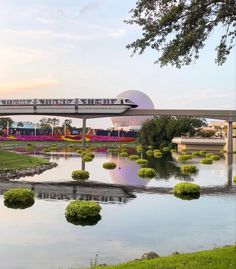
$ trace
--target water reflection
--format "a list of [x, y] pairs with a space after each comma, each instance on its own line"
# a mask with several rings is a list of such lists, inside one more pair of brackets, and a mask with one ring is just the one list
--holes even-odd
[[200, 197], [200, 193], [198, 194], [190, 194], [192, 195], [188, 194], [174, 194], [174, 196], [182, 200], [192, 200], [199, 199]]
[[34, 200], [22, 201], [16, 201], [18, 202], [14, 201], [13, 202], [6, 200], [4, 200], [4, 205], [9, 208], [14, 209], [25, 209], [30, 207], [34, 204]]
[[73, 224], [77, 226], [77, 225], [82, 226], [93, 226], [97, 224], [102, 218], [101, 215], [97, 215], [97, 216], [85, 218], [78, 218], [69, 216], [65, 216], [65, 217], [67, 221], [68, 222]]

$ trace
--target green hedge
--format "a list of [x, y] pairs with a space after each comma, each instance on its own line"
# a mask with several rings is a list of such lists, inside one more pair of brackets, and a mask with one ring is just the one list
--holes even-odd
[[76, 170], [72, 172], [72, 178], [76, 180], [85, 180], [89, 178], [89, 172], [84, 170]]
[[215, 154], [212, 154], [210, 158], [214, 161], [216, 161], [220, 160], [220, 156]]
[[209, 158], [205, 158], [199, 161], [201, 162], [199, 163], [204, 164], [212, 164], [213, 162], [213, 160]]
[[138, 171], [138, 176], [144, 178], [154, 178], [156, 174], [155, 170], [151, 168], [140, 168]]
[[160, 152], [154, 152], [154, 157], [156, 158], [160, 158], [164, 155]]
[[170, 152], [170, 148], [168, 147], [163, 147], [162, 150], [164, 152]]
[[120, 156], [123, 157], [128, 157], [128, 153], [125, 151], [124, 151], [120, 153]]
[[144, 159], [140, 159], [136, 160], [136, 163], [140, 165], [147, 165], [148, 164], [148, 160]]
[[140, 158], [139, 155], [130, 155], [129, 158], [130, 160], [134, 160], [135, 161], [139, 159]]
[[34, 192], [28, 189], [25, 189], [19, 188], [17, 189], [11, 189], [4, 193], [4, 203], [7, 207], [14, 208], [18, 209], [16, 208], [23, 209], [32, 206], [34, 203]]
[[173, 189], [173, 193], [177, 195], [191, 195], [200, 194], [200, 186], [196, 184], [192, 183], [188, 183], [184, 182], [186, 183], [179, 183], [175, 185]]
[[147, 156], [153, 156], [153, 150], [149, 149], [151, 150], [147, 150], [146, 153]]
[[100, 210], [101, 212], [101, 207], [97, 202], [91, 201], [85, 201], [77, 200], [69, 203], [65, 210], [65, 214], [66, 218], [83, 219], [91, 218], [92, 217], [99, 216]]
[[115, 169], [116, 167], [116, 163], [112, 162], [105, 162], [107, 163], [103, 163], [103, 168], [106, 169]]
[[182, 173], [184, 174], [195, 173], [197, 172], [197, 169], [195, 165], [189, 165], [185, 164], [187, 165], [182, 165], [180, 168]]
[[181, 162], [185, 162], [193, 158], [192, 157], [192, 156], [188, 154], [184, 154], [186, 155], [179, 155], [178, 157], [178, 161]]

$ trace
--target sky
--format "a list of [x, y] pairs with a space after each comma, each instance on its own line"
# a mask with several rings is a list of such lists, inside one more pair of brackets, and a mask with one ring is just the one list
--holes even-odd
[[[147, 94], [152, 100], [156, 108], [236, 109], [236, 52], [235, 47], [224, 66], [217, 66], [214, 61], [216, 55], [215, 47], [222, 32], [221, 28], [211, 35], [197, 62], [179, 69], [170, 66], [161, 68], [158, 64], [154, 64], [157, 52], [149, 50], [142, 55], [131, 56], [131, 51], [126, 49], [126, 45], [140, 36], [140, 29], [136, 26], [127, 25], [123, 22], [130, 16], [129, 12], [135, 5], [136, 0], [19, 0], [0, 0], [0, 99], [27, 98], [102, 98], [114, 98], [120, 93], [127, 90], [139, 90]], [[106, 128], [112, 125], [110, 119], [98, 119], [88, 121], [89, 126]], [[28, 120], [37, 121], [40, 117], [30, 116], [26, 118], [17, 116], [14, 120]], [[81, 125], [81, 120], [73, 120], [74, 125]]]

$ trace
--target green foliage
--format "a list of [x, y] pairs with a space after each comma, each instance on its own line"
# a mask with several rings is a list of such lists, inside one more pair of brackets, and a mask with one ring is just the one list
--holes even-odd
[[200, 162], [202, 164], [212, 164], [213, 162], [213, 160], [209, 158], [203, 158], [205, 159], [201, 159]]
[[138, 25], [141, 29], [142, 33], [142, 37], [137, 39], [126, 47], [136, 53], [142, 54], [148, 47], [160, 53], [155, 63], [159, 63], [163, 66], [170, 64], [179, 68], [184, 65], [188, 65], [194, 60], [199, 59], [199, 51], [205, 46], [205, 42], [212, 32], [217, 31], [219, 24], [221, 27], [221, 36], [218, 44], [215, 49], [217, 52], [216, 63], [222, 65], [225, 61], [231, 50], [234, 46], [234, 40], [236, 36], [235, 24], [236, 20], [236, 5], [234, 0], [225, 2], [221, 0], [209, 1], [201, 0], [197, 1], [193, 0], [187, 1], [164, 1], [155, 0], [151, 1], [145, 0], [138, 0], [135, 7], [131, 11], [131, 18], [125, 23]]
[[91, 201], [86, 201], [77, 200], [70, 202], [69, 205], [68, 205], [65, 210], [65, 215], [67, 219], [72, 220], [69, 222], [76, 221], [80, 221], [88, 219], [99, 216], [100, 210], [101, 212], [101, 207], [97, 202]]
[[190, 117], [178, 117], [160, 116], [162, 117], [157, 117], [153, 119], [147, 120], [142, 126], [140, 133], [140, 142], [145, 145], [153, 145], [154, 147], [162, 149], [166, 147], [172, 148], [172, 138], [188, 134], [192, 136], [197, 133], [198, 128], [202, 127], [205, 123], [205, 121], [196, 118]]
[[86, 162], [91, 162], [93, 159], [94, 158], [88, 155], [86, 153], [82, 158], [83, 161]]
[[153, 156], [153, 150], [147, 150], [146, 153], [147, 156]]
[[138, 153], [142, 153], [143, 149], [142, 146], [138, 146], [137, 145], [136, 150]]
[[76, 170], [72, 172], [72, 178], [76, 180], [85, 180], [89, 178], [89, 172], [84, 170]]
[[146, 147], [150, 150], [153, 150], [153, 146], [152, 145], [148, 145], [148, 147]]
[[182, 165], [180, 168], [182, 173], [185, 174], [196, 173], [197, 171], [197, 169], [195, 165]]
[[199, 155], [205, 157], [206, 155], [206, 151], [199, 151]]
[[106, 169], [115, 169], [116, 167], [116, 163], [112, 162], [105, 162], [107, 163], [103, 163], [103, 168]]
[[8, 117], [0, 117], [0, 129], [6, 129], [8, 125], [10, 128], [11, 126], [12, 125], [14, 121], [10, 118]]
[[184, 182], [185, 183], [179, 183], [175, 185], [173, 189], [173, 193], [177, 195], [188, 195], [199, 194], [200, 192], [200, 186], [198, 185], [197, 184]]
[[233, 181], [236, 185], [236, 176], [233, 177]]
[[135, 161], [139, 159], [140, 158], [139, 155], [130, 155], [129, 158], [130, 160], [134, 160]]
[[151, 168], [140, 168], [138, 171], [138, 176], [144, 178], [154, 178], [156, 174], [155, 170]]
[[19, 209], [23, 209], [32, 206], [34, 203], [34, 192], [28, 189], [22, 189], [18, 188], [20, 189], [11, 189], [4, 193], [4, 203], [7, 207], [12, 208]]
[[220, 160], [220, 156], [215, 154], [212, 154], [210, 158], [214, 161], [216, 161]]
[[[212, 250], [206, 250], [193, 253], [166, 256], [148, 260], [146, 259], [140, 259], [132, 261], [122, 264], [106, 266], [105, 269], [211, 269], [227, 269], [231, 268], [234, 269], [236, 266], [236, 256], [235, 245], [231, 246], [228, 246], [220, 248], [216, 248]], [[95, 269], [100, 269], [101, 267], [99, 266]]]
[[140, 159], [136, 160], [136, 163], [140, 165], [147, 165], [148, 164], [148, 160], [144, 159]]
[[120, 156], [123, 157], [128, 157], [128, 153], [125, 151], [124, 151], [120, 153]]
[[178, 161], [181, 162], [185, 162], [193, 158], [192, 157], [192, 156], [188, 154], [184, 155], [179, 155], [178, 157]]
[[154, 152], [154, 157], [156, 158], [160, 158], [164, 155], [160, 152]]
[[163, 147], [162, 150], [164, 153], [169, 152], [170, 152], [170, 148], [168, 147]]
[[191, 153], [192, 157], [196, 157], [200, 156], [199, 152], [193, 152]]
[[0, 151], [0, 170], [11, 170], [22, 169], [26, 168], [35, 167], [42, 164], [47, 164], [48, 162], [47, 160], [31, 156], [24, 155], [12, 152], [2, 151]]

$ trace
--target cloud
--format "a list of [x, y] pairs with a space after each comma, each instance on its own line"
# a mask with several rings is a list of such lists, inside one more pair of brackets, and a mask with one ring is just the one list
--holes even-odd
[[50, 88], [59, 85], [59, 81], [51, 77], [48, 77], [44, 78], [40, 78], [34, 79], [22, 80], [7, 82], [0, 82], [0, 94], [9, 95], [13, 96], [13, 94], [31, 93], [33, 94], [35, 90], [41, 90]]
[[82, 7], [80, 8], [79, 13], [81, 14], [85, 14], [98, 9], [100, 6], [99, 0], [98, 2], [97, 0], [89, 3], [88, 3]]
[[36, 20], [41, 23], [46, 24], [53, 24], [57, 21], [54, 21], [54, 20], [41, 17], [38, 17]]

